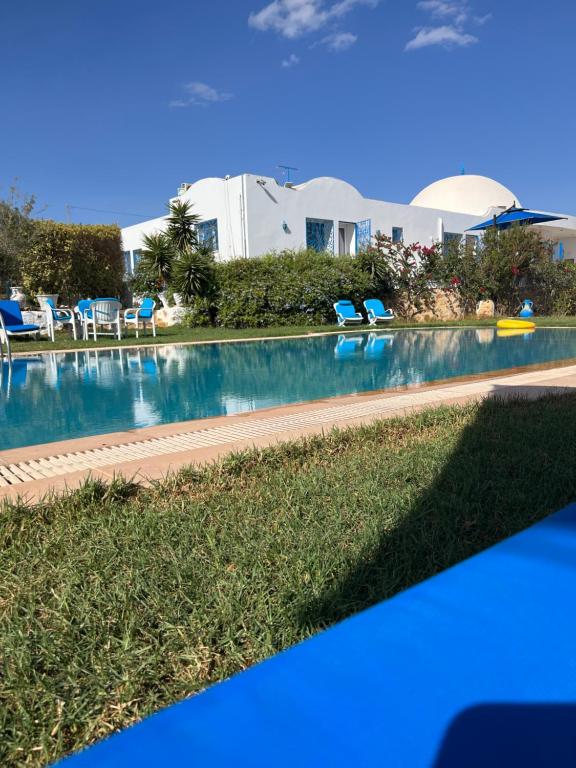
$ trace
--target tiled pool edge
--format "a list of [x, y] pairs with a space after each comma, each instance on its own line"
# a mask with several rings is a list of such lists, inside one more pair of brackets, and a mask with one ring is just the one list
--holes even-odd
[[38, 498], [50, 489], [61, 490], [78, 485], [88, 475], [110, 479], [116, 472], [143, 480], [156, 479], [187, 464], [211, 461], [226, 453], [253, 445], [263, 446], [309, 434], [320, 433], [333, 427], [363, 423], [441, 404], [484, 398], [502, 387], [506, 390], [501, 394], [513, 394], [523, 387], [533, 387], [536, 394], [540, 385], [555, 379], [570, 379], [570, 383], [561, 385], [563, 389], [576, 388], [576, 364], [458, 383], [440, 385], [396, 393], [349, 395], [318, 402], [283, 406], [263, 411], [191, 422], [182, 422], [137, 430], [0, 452], [0, 498], [22, 495]]

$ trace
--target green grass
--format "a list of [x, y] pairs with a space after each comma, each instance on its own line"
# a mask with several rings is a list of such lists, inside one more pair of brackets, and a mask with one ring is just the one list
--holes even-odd
[[232, 456], [206, 469], [185, 471], [148, 490], [118, 479], [110, 488], [93, 481], [65, 499], [52, 498], [32, 507], [17, 502], [6, 506], [0, 518], [0, 651], [3, 668], [0, 685], [0, 765], [40, 766], [248, 666], [377, 601], [390, 596], [525, 527], [576, 497], [576, 395], [530, 402], [522, 400], [447, 408]]
[[[339, 329], [336, 325], [306, 326], [280, 326], [264, 328], [251, 328], [237, 329], [214, 327], [188, 329], [180, 326], [158, 329], [156, 339], [149, 335], [136, 339], [133, 329], [120, 342], [108, 336], [99, 338], [97, 342], [80, 340], [75, 342], [68, 332], [57, 332], [55, 344], [47, 340], [36, 341], [29, 339], [11, 342], [13, 351], [20, 352], [52, 351], [56, 349], [77, 349], [114, 346], [164, 344], [258, 338], [301, 335], [315, 333], [345, 332], [354, 333], [372, 331], [366, 324], [358, 328]], [[474, 317], [459, 321], [423, 323], [412, 323], [400, 320], [393, 321], [386, 328], [427, 328], [456, 327], [474, 327], [495, 326], [495, 320], [478, 320]], [[543, 327], [552, 326], [576, 327], [576, 317], [544, 317], [535, 319], [536, 324]]]

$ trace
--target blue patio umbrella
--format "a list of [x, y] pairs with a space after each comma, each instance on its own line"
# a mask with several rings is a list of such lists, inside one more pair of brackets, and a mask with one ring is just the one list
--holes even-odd
[[565, 217], [550, 214], [546, 214], [533, 211], [513, 205], [509, 208], [501, 213], [492, 217], [492, 218], [470, 228], [466, 231], [485, 230], [492, 227], [499, 229], [506, 229], [515, 224], [525, 225], [529, 225], [559, 220]]

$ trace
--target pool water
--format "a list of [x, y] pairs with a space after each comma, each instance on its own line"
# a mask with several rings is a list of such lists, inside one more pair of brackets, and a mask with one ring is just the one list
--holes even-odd
[[247, 342], [56, 353], [14, 359], [12, 370], [4, 362], [0, 380], [0, 450], [66, 439], [241, 412], [347, 394], [372, 391], [576, 357], [576, 329], [537, 329], [534, 333], [503, 337], [490, 327], [481, 329], [407, 330], [369, 334], [296, 338]]

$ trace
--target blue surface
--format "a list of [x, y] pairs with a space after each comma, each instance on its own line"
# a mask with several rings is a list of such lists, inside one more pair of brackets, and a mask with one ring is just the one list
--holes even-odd
[[561, 216], [545, 214], [520, 208], [516, 208], [504, 212], [496, 216], [496, 223], [494, 223], [494, 217], [470, 228], [466, 231], [484, 230], [495, 226], [500, 229], [506, 229], [515, 224], [534, 224], [555, 221], [565, 218]]
[[20, 306], [15, 300], [0, 300], [0, 312], [3, 318], [5, 326], [21, 326], [23, 322]]
[[393, 317], [394, 313], [389, 309], [386, 310], [381, 300], [377, 299], [367, 299], [363, 303], [369, 319], [386, 317]]
[[358, 334], [355, 341], [341, 343], [336, 335], [300, 339], [82, 352], [42, 355], [42, 361], [30, 370], [24, 386], [9, 385], [7, 376], [0, 380], [0, 450], [83, 436], [241, 412], [352, 393], [370, 391], [576, 357], [576, 329], [539, 329], [527, 336], [499, 338], [494, 328], [479, 329], [387, 331], [387, 345], [371, 344], [369, 334]]
[[576, 766], [576, 611], [576, 504], [528, 530], [363, 613], [195, 697], [167, 709], [66, 762], [70, 768], [180, 766], [226, 767], [383, 766], [390, 768], [493, 768]]

